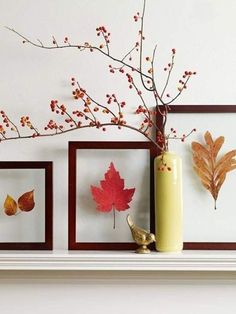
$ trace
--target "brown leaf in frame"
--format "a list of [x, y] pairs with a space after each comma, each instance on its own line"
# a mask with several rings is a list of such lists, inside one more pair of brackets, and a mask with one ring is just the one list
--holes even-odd
[[214, 200], [216, 210], [216, 202], [218, 198], [219, 192], [226, 178], [227, 173], [235, 169], [236, 169], [236, 159], [235, 161], [236, 154], [236, 150], [233, 150], [227, 153], [217, 161], [217, 156], [224, 142], [224, 137], [222, 136], [219, 137], [214, 141], [209, 130], [204, 135], [205, 142], [205, 146], [197, 142], [192, 142], [192, 149], [194, 168], [195, 172], [200, 179], [202, 184], [211, 194]]
[[15, 200], [9, 195], [8, 194], [4, 202], [4, 211], [6, 215], [11, 216], [15, 215], [17, 212], [17, 204]]
[[34, 197], [34, 190], [27, 192], [20, 196], [18, 200], [18, 206], [21, 211], [27, 212], [31, 211], [34, 207], [35, 206]]

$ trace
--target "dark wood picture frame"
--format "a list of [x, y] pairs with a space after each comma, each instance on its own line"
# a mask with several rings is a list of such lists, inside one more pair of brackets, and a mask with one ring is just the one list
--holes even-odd
[[142, 149], [149, 150], [150, 160], [150, 230], [154, 232], [154, 187], [154, 159], [157, 153], [155, 144], [148, 142], [69, 142], [69, 154], [68, 158], [69, 174], [69, 217], [68, 224], [69, 222], [68, 231], [68, 244], [69, 250], [133, 250], [137, 248], [137, 245], [133, 242], [77, 242], [76, 235], [76, 193], [77, 189], [76, 176], [76, 154], [77, 150], [82, 149], [91, 149], [92, 152], [97, 149], [110, 149], [114, 150], [125, 149], [129, 150]]
[[41, 169], [45, 170], [45, 242], [0, 242], [0, 250], [52, 250], [53, 246], [53, 163], [50, 161], [0, 161], [0, 170], [5, 169], [33, 169], [31, 170], [37, 169]]
[[[173, 114], [190, 113], [198, 114], [201, 113], [209, 114], [216, 113], [236, 113], [236, 105], [170, 105], [170, 110], [168, 114], [175, 113]], [[236, 250], [236, 242], [184, 242], [184, 250]], [[157, 122], [156, 120], [157, 125], [160, 129], [162, 128], [163, 118], [161, 114], [157, 115]], [[160, 151], [158, 151], [158, 154], [160, 154]]]

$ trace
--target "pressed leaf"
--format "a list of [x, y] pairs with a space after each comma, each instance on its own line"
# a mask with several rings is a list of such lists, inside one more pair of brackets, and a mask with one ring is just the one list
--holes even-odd
[[[124, 179], [121, 178], [119, 172], [115, 168], [113, 163], [111, 161], [108, 171], [104, 174], [105, 180], [100, 180], [100, 186], [102, 187], [91, 186], [91, 191], [94, 200], [97, 204], [96, 210], [103, 212], [109, 212], [113, 210], [114, 218], [115, 219], [115, 214], [115, 210], [120, 211], [126, 211], [129, 207], [129, 202], [131, 202], [133, 195], [135, 191], [135, 188], [127, 189], [124, 188]], [[115, 220], [114, 220], [113, 228], [115, 228]]]
[[205, 146], [197, 142], [192, 142], [192, 149], [194, 168], [195, 172], [198, 176], [202, 184], [211, 194], [215, 202], [215, 210], [216, 208], [216, 202], [218, 198], [219, 192], [226, 178], [227, 173], [235, 169], [236, 169], [236, 160], [234, 159], [236, 156], [236, 150], [233, 150], [227, 153], [217, 161], [217, 156], [224, 142], [224, 137], [222, 136], [219, 137], [214, 141], [209, 131], [207, 131], [204, 136], [205, 142]]
[[21, 211], [29, 212], [30, 211], [34, 208], [35, 204], [34, 199], [34, 190], [27, 192], [20, 196], [18, 200], [18, 206]]
[[8, 194], [4, 202], [4, 211], [6, 215], [11, 216], [16, 214], [17, 210], [17, 205], [16, 201], [10, 196]]

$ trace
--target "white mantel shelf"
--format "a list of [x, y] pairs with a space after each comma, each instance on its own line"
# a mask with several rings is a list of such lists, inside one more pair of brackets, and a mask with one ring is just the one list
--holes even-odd
[[87, 270], [104, 271], [108, 270], [115, 271], [199, 271], [236, 271], [236, 251], [186, 251], [179, 253], [153, 253], [146, 255], [136, 254], [132, 252], [128, 252], [124, 251], [120, 252], [88, 251], [73, 252], [63, 251], [44, 252], [34, 251], [36, 252], [0, 251], [0, 270], [72, 270], [89, 271]]

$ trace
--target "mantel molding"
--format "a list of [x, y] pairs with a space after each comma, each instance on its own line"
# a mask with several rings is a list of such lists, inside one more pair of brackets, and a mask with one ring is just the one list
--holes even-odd
[[72, 252], [64, 251], [42, 252], [17, 252], [19, 251], [11, 252], [2, 251], [0, 254], [0, 270], [75, 270], [86, 271], [91, 270], [102, 271], [106, 270], [113, 271], [236, 271], [236, 252], [232, 251], [185, 251], [181, 253], [153, 253], [146, 255], [137, 254], [130, 252], [118, 251], [114, 252], [88, 251]]

